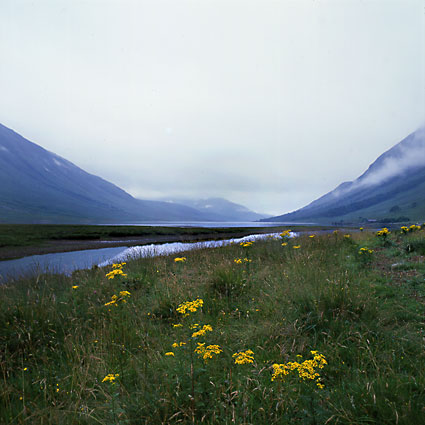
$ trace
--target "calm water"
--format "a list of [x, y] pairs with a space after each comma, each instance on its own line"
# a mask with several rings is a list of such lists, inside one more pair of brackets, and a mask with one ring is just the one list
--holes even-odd
[[[139, 226], [162, 227], [205, 227], [210, 228], [243, 227], [261, 228], [268, 227], [275, 227], [291, 225], [293, 226], [299, 224], [297, 223], [269, 222], [179, 222], [172, 221], [168, 222], [152, 222], [129, 223], [99, 224], [99, 225], [122, 226]], [[298, 223], [300, 224], [311, 224], [313, 223]]]
[[278, 233], [251, 235], [242, 238], [230, 239], [218, 241], [204, 241], [193, 243], [183, 243], [179, 242], [128, 247], [121, 247], [107, 248], [40, 255], [30, 256], [14, 260], [0, 261], [0, 283], [4, 283], [12, 278], [35, 275], [42, 273], [59, 273], [70, 274], [74, 271], [80, 269], [88, 269], [95, 265], [103, 266], [133, 258], [142, 258], [163, 255], [168, 255], [201, 248], [214, 248], [244, 241], [251, 241], [273, 237], [278, 237]]
[[14, 260], [0, 261], [0, 284], [11, 278], [16, 278], [40, 274], [41, 273], [62, 273], [69, 274], [78, 269], [86, 269], [98, 264], [124, 251], [127, 247], [112, 247], [93, 250], [87, 250], [29, 256]]

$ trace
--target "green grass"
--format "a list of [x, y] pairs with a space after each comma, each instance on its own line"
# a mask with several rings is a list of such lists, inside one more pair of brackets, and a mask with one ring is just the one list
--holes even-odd
[[[406, 246], [423, 241], [425, 234], [423, 230], [405, 235], [394, 232], [384, 241], [368, 231], [345, 238], [342, 233], [318, 235], [314, 238], [303, 236], [282, 246], [282, 241], [270, 239], [245, 248], [239, 245], [188, 252], [186, 261], [175, 263], [173, 257], [134, 260], [122, 267], [127, 276], [108, 280], [105, 275], [111, 268], [75, 272], [73, 276], [40, 276], [1, 288], [0, 335], [0, 423], [9, 424], [222, 424], [422, 424], [425, 396], [424, 301], [425, 296], [423, 259], [418, 252], [406, 250]], [[328, 365], [319, 370], [323, 389], [310, 380], [301, 380], [293, 373], [282, 381], [272, 381], [273, 365], [312, 359], [311, 350], [325, 355]], [[198, 342], [219, 345], [223, 351], [205, 363], [193, 352]], [[203, 306], [185, 318], [175, 310], [179, 304], [199, 298], [203, 300]], [[254, 352], [254, 364], [235, 365], [232, 354], [249, 349]], [[212, 326], [213, 331], [195, 339], [190, 338], [193, 323]], [[105, 306], [119, 291], [130, 291], [127, 301]], [[366, 262], [359, 252], [361, 246], [375, 250]], [[101, 382], [109, 374], [119, 374], [113, 382]], [[172, 348], [174, 342], [186, 342], [181, 347]], [[164, 356], [173, 350], [175, 356]]]

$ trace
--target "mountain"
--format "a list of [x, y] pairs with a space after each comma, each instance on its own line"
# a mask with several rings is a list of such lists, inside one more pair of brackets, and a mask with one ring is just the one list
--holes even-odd
[[264, 220], [265, 221], [300, 222], [360, 222], [369, 220], [386, 221], [416, 221], [425, 219], [425, 127], [422, 127], [407, 137], [377, 158], [362, 175], [353, 181], [342, 183], [335, 189], [304, 207], [293, 212]]
[[254, 212], [244, 206], [227, 200], [222, 198], [209, 198], [205, 199], [167, 199], [168, 202], [176, 202], [193, 208], [205, 214], [213, 217], [218, 221], [227, 221], [231, 222], [244, 221], [248, 222], [251, 221], [256, 221], [267, 217], [267, 215]]
[[209, 221], [211, 217], [193, 208], [175, 203], [141, 200], [136, 199], [126, 192], [113, 184], [97, 176], [90, 174], [63, 158], [26, 139], [0, 123], [0, 223], [125, 223], [147, 221]]

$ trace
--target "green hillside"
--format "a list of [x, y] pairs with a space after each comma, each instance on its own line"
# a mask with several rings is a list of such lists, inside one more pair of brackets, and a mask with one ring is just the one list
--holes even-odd
[[263, 220], [267, 221], [332, 223], [337, 222], [364, 222], [369, 220], [401, 222], [425, 220], [425, 129], [421, 128], [407, 137], [374, 161], [365, 173], [354, 181], [342, 183], [335, 189], [297, 211]]

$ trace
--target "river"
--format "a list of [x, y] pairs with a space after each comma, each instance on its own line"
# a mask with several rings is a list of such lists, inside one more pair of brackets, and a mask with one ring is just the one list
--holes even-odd
[[[134, 258], [139, 258], [174, 254], [195, 249], [220, 247], [234, 243], [264, 239], [271, 237], [278, 237], [279, 233], [269, 233], [267, 234], [255, 234], [239, 238], [216, 241], [212, 240], [193, 243], [184, 243], [180, 242], [155, 244], [127, 247], [118, 247], [86, 250], [40, 255], [35, 255], [13, 260], [0, 261], [0, 284], [15, 279], [46, 273], [60, 273], [69, 275], [74, 271], [80, 269], [88, 269], [94, 266], [98, 266], [102, 267], [113, 263], [123, 261]], [[297, 235], [292, 232], [292, 236]]]

